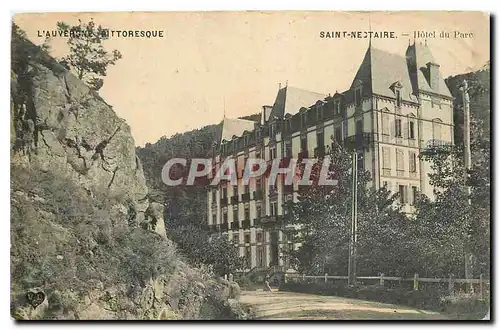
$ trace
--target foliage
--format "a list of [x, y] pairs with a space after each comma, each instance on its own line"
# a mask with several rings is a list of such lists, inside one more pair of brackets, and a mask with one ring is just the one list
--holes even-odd
[[[336, 186], [325, 186], [314, 184], [310, 186], [303, 186], [299, 191], [298, 203], [292, 204], [292, 222], [301, 226], [295, 240], [302, 245], [298, 250], [291, 252], [292, 261], [298, 270], [313, 273], [327, 273], [333, 275], [345, 275], [347, 270], [350, 235], [352, 189], [351, 156], [342, 146], [338, 146], [330, 152], [330, 176], [338, 181]], [[369, 173], [359, 170], [358, 175], [358, 242], [357, 246], [358, 264], [358, 274], [363, 273], [394, 271], [399, 269], [401, 258], [400, 254], [404, 253], [400, 233], [406, 233], [407, 220], [397, 207], [393, 207], [397, 194], [392, 195], [384, 187], [377, 191], [369, 187]], [[319, 172], [313, 169], [311, 177], [314, 183]]]
[[123, 318], [140, 317], [140, 306], [133, 303], [151, 278], [166, 278], [165, 285], [169, 295], [185, 301], [181, 314], [183, 318], [196, 317], [200, 287], [213, 291], [205, 304], [207, 308], [214, 308], [214, 314], [200, 316], [213, 318], [234, 317], [223, 305], [228, 296], [218, 289], [222, 285], [205, 280], [209, 273], [194, 271], [187, 267], [171, 242], [152, 231], [128, 227], [126, 216], [114, 208], [117, 203], [126, 204], [126, 201], [111, 199], [103, 193], [89, 197], [86, 191], [69, 178], [34, 169], [26, 169], [13, 165], [11, 172], [11, 205], [12, 209], [11, 226], [11, 281], [13, 314], [20, 318], [27, 317], [17, 314], [24, 305], [23, 297], [27, 289], [41, 287], [49, 299], [49, 309], [43, 318], [63, 319], [76, 317], [86, 303], [84, 297], [96, 295], [106, 300], [109, 307]]
[[[206, 126], [205, 127], [169, 137], [163, 137], [153, 145], [149, 143], [142, 147], [137, 147], [137, 153], [143, 165], [145, 175], [150, 191], [151, 197], [165, 205], [165, 214], [167, 234], [177, 245], [182, 254], [193, 263], [211, 265], [215, 273], [222, 275], [234, 272], [242, 266], [237, 248], [221, 237], [214, 237], [211, 241], [207, 226], [206, 200], [208, 191], [207, 185], [187, 186], [183, 185], [167, 187], [161, 180], [161, 173], [163, 165], [171, 158], [185, 158], [188, 163], [194, 158], [212, 158], [212, 145], [220, 136], [221, 124]], [[247, 117], [254, 120], [256, 115]]]
[[484, 300], [477, 297], [464, 299], [450, 299], [448, 295], [448, 290], [434, 286], [416, 291], [412, 291], [410, 287], [399, 287], [393, 288], [376, 285], [353, 288], [349, 288], [343, 283], [336, 283], [332, 282], [324, 283], [301, 283], [291, 281], [282, 284], [279, 289], [281, 291], [287, 291], [326, 295], [332, 295], [344, 297], [374, 301], [385, 303], [410, 306], [422, 309], [432, 310], [443, 313], [453, 319], [481, 319], [487, 313], [489, 306], [488, 298]]
[[79, 79], [84, 81], [93, 89], [97, 91], [103, 86], [103, 77], [107, 75], [107, 70], [110, 65], [115, 65], [116, 61], [122, 58], [122, 54], [117, 50], [109, 52], [103, 47], [103, 42], [109, 38], [109, 31], [100, 25], [97, 25], [92, 19], [86, 23], [78, 19], [78, 25], [71, 26], [64, 22], [57, 22], [57, 30], [61, 33], [66, 33], [69, 35], [67, 43], [69, 47], [69, 54], [64, 56], [60, 60], [61, 64], [71, 70], [73, 70]]

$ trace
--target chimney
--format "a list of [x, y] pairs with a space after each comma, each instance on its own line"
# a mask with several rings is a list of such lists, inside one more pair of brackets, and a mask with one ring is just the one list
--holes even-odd
[[432, 62], [428, 62], [426, 65], [427, 67], [428, 77], [428, 81], [431, 88], [434, 92], [439, 92], [439, 67], [441, 67], [437, 64]]

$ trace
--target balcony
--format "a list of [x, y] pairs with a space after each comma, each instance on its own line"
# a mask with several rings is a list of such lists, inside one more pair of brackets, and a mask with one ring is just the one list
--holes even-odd
[[209, 232], [213, 232], [212, 233], [217, 231], [217, 225], [213, 224], [215, 225], [209, 225], [208, 228]]
[[246, 229], [250, 229], [250, 220], [245, 220], [243, 221], [242, 222], [242, 228], [246, 230]]
[[237, 221], [233, 221], [231, 224], [231, 229], [234, 230], [239, 230], [240, 226], [239, 227], [239, 222]]
[[261, 218], [260, 224], [264, 227], [272, 227], [279, 226], [283, 224], [284, 224], [284, 217], [280, 215], [271, 215], [269, 216], [265, 216]]
[[242, 194], [242, 201], [245, 202], [249, 202], [250, 200], [250, 194], [249, 192], [247, 193]]
[[253, 199], [256, 200], [262, 200], [263, 198], [263, 194], [262, 190], [257, 190], [253, 192]]
[[228, 231], [228, 223], [226, 222], [221, 224], [220, 225], [220, 230], [223, 231]]
[[226, 197], [224, 197], [220, 199], [220, 204], [223, 206], [228, 204], [228, 198]]
[[371, 142], [373, 142], [373, 133], [360, 133], [347, 137], [344, 141], [344, 145], [347, 149], [352, 150], [365, 149], [369, 148]]
[[236, 195], [237, 196], [233, 196], [229, 199], [231, 200], [231, 205], [239, 204], [238, 203], [238, 196]]

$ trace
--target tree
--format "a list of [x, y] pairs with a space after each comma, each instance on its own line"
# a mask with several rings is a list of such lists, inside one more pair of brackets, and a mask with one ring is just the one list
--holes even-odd
[[109, 65], [115, 65], [116, 61], [122, 58], [122, 54], [116, 49], [109, 53], [101, 43], [109, 38], [109, 34], [108, 30], [100, 25], [96, 25], [92, 18], [87, 24], [78, 19], [79, 25], [71, 26], [63, 22], [57, 22], [57, 29], [60, 33], [64, 33], [69, 35], [67, 43], [69, 47], [69, 54], [61, 58], [60, 62], [70, 70], [73, 70], [79, 79], [84, 81], [93, 89], [97, 91], [103, 86], [103, 77], [107, 75], [107, 69]]
[[[337, 186], [323, 186], [315, 184], [302, 187], [299, 191], [298, 202], [292, 205], [292, 223], [300, 225], [296, 239], [301, 245], [297, 250], [291, 252], [291, 258], [298, 270], [311, 273], [327, 273], [333, 275], [347, 275], [350, 233], [352, 189], [351, 156], [345, 149], [337, 145], [329, 155], [330, 159], [329, 176], [337, 180]], [[394, 273], [400, 271], [401, 260], [409, 259], [410, 252], [404, 245], [404, 239], [407, 235], [408, 225], [408, 220], [395, 203], [398, 194], [392, 194], [384, 187], [378, 190], [369, 187], [370, 178], [369, 173], [360, 170], [358, 174], [358, 273], [366, 273], [371, 276], [374, 272]], [[320, 172], [313, 167], [311, 178], [314, 183]]]

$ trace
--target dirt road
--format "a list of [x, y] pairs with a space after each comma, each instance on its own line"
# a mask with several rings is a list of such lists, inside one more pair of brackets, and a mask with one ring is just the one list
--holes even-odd
[[405, 320], [446, 319], [446, 317], [435, 312], [425, 311], [401, 306], [361, 300], [330, 296], [324, 296], [309, 294], [286, 292], [243, 291], [240, 300], [242, 304], [249, 307], [255, 319], [273, 320], [280, 319], [330, 320], [372, 320], [376, 319], [387, 320]]

